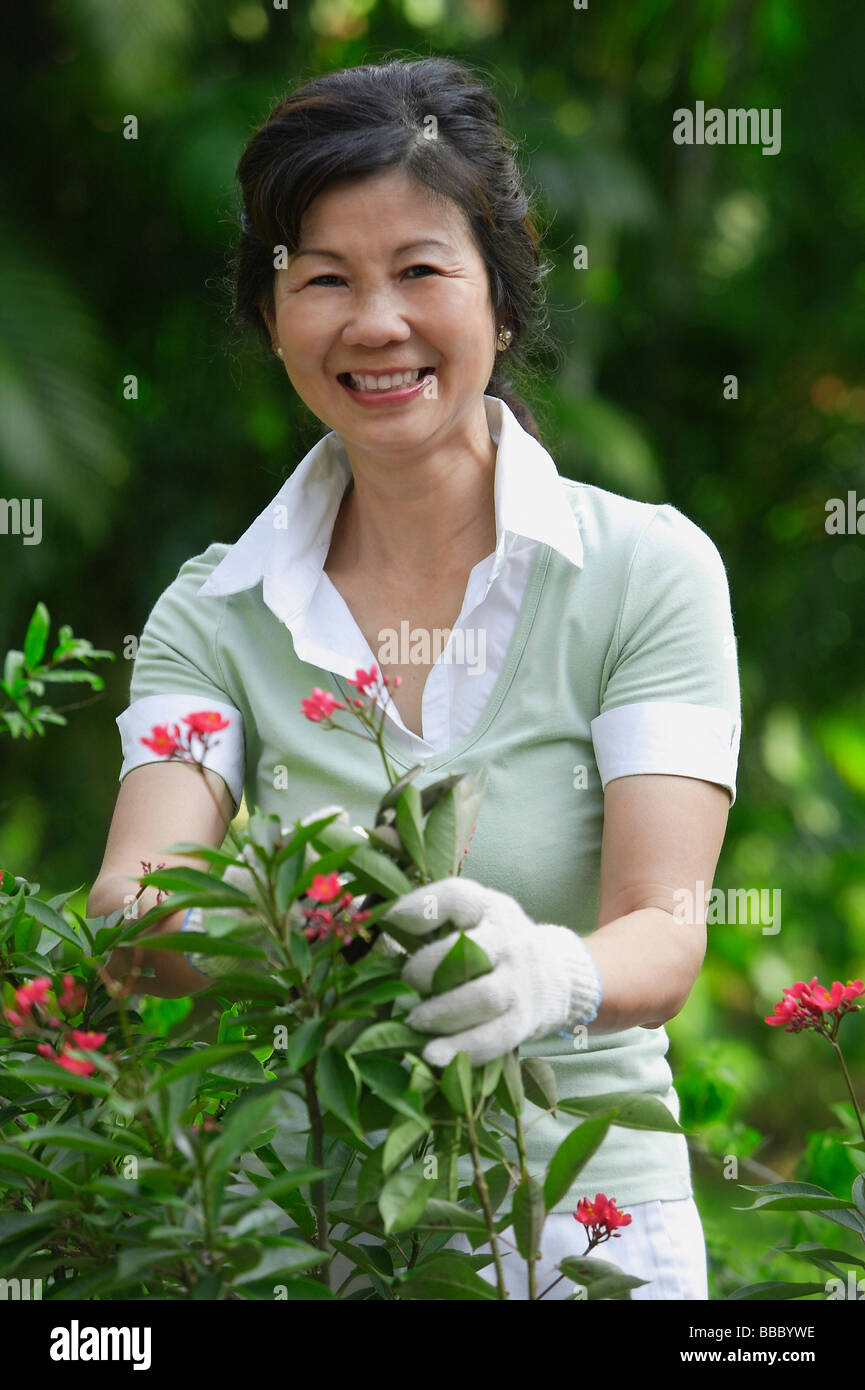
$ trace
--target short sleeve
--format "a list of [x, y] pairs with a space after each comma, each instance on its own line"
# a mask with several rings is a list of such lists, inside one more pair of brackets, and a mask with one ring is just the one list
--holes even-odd
[[658, 507], [640, 535], [633, 554], [605, 670], [599, 714], [590, 724], [602, 786], [620, 776], [650, 773], [672, 774], [708, 780], [727, 787], [734, 805], [741, 731], [741, 705], [736, 643], [726, 570], [720, 554], [708, 535], [670, 504]]
[[[242, 799], [245, 771], [245, 743], [242, 716], [228, 695], [219, 662], [219, 632], [225, 600], [218, 596], [199, 596], [197, 592], [228, 548], [222, 544], [213, 544], [206, 552], [187, 561], [151, 610], [139, 641], [131, 679], [130, 703], [116, 721], [120, 732], [123, 756], [119, 781], [138, 765], [166, 760], [166, 753], [159, 753], [159, 728], [188, 740], [193, 757], [221, 776], [230, 791], [236, 813]], [[219, 716], [195, 722], [204, 730], [213, 725], [204, 743], [185, 719], [203, 715]], [[145, 739], [157, 742], [157, 749], [149, 746]]]

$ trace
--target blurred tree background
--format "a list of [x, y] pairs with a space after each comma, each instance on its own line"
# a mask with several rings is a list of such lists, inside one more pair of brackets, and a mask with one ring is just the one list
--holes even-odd
[[[865, 536], [826, 534], [826, 500], [865, 492], [865, 127], [861, 79], [865, 12], [840, 0], [619, 0], [578, 9], [562, 0], [215, 0], [58, 0], [17, 8], [3, 60], [3, 101], [12, 151], [0, 228], [0, 496], [43, 498], [42, 544], [0, 535], [0, 649], [20, 644], [35, 601], [116, 656], [105, 693], [76, 710], [66, 737], [2, 744], [0, 864], [40, 881], [48, 893], [82, 884], [79, 906], [98, 870], [116, 790], [121, 751], [114, 718], [126, 706], [133, 643], [153, 603], [187, 557], [241, 534], [321, 431], [294, 399], [282, 369], [231, 328], [224, 278], [236, 211], [233, 171], [246, 139], [283, 91], [308, 75], [387, 57], [446, 53], [476, 64], [494, 84], [546, 228], [550, 320], [562, 357], [538, 376], [533, 400], [560, 472], [643, 500], [672, 502], [712, 536], [728, 565], [744, 697], [739, 787], [715, 886], [782, 890], [782, 931], [759, 924], [710, 927], [707, 962], [684, 1013], [668, 1027], [685, 1122], [694, 1129], [694, 1180], [710, 1243], [714, 1298], [767, 1269], [745, 1255], [791, 1232], [837, 1243], [836, 1228], [740, 1216], [751, 1197], [722, 1176], [724, 1155], [738, 1155], [743, 1183], [782, 1173], [848, 1192], [854, 1163], [818, 1131], [843, 1128], [850, 1109], [828, 1046], [766, 1027], [761, 1019], [794, 978], [849, 979], [865, 972]], [[675, 145], [672, 112], [702, 100], [708, 106], [782, 109], [782, 147], [774, 156], [753, 145]], [[865, 1091], [865, 1028], [847, 1023], [846, 1044], [859, 1092]], [[576, 245], [589, 247], [589, 269], [573, 268]], [[738, 377], [738, 400], [723, 398], [727, 375]], [[138, 377], [138, 399], [123, 398], [128, 374]], [[123, 138], [127, 117], [137, 117], [138, 139]]]

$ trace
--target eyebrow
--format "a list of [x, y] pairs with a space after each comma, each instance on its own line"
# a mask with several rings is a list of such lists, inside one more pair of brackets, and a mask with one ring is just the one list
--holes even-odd
[[[446, 242], [435, 239], [422, 239], [396, 248], [394, 254], [398, 256], [423, 247], [437, 247], [452, 252], [453, 248]], [[340, 262], [344, 262], [346, 258], [339, 254], [325, 249], [309, 248], [295, 253], [292, 259], [296, 260], [303, 256], [316, 256]]]

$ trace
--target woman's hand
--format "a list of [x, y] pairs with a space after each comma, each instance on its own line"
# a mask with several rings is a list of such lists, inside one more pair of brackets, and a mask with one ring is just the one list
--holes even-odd
[[[460, 1051], [466, 1051], [473, 1065], [480, 1065], [521, 1045], [596, 1018], [602, 997], [602, 985], [592, 957], [577, 933], [565, 926], [535, 924], [512, 897], [470, 879], [451, 877], [420, 887], [399, 899], [386, 918], [405, 931], [422, 936], [448, 920], [471, 934], [472, 940], [485, 952], [493, 967], [492, 971], [440, 995], [424, 1000], [406, 1016], [405, 1022], [419, 1031], [438, 1035], [424, 1048], [423, 1057], [431, 1065], [443, 1067]], [[403, 978], [421, 993], [430, 994], [435, 972], [459, 936], [456, 932], [413, 953], [402, 972]]]

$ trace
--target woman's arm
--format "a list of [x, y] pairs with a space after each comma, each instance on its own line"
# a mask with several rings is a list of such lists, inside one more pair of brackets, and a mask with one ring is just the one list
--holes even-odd
[[[207, 863], [188, 856], [166, 854], [163, 847], [184, 840], [218, 847], [224, 839], [234, 806], [226, 784], [218, 774], [177, 763], [148, 763], [131, 770], [121, 783], [109, 832], [104, 859], [87, 904], [88, 915], [106, 915], [124, 906], [126, 900], [137, 892], [142, 860], [155, 867], [159, 863], [207, 868]], [[206, 988], [210, 980], [187, 962], [183, 953], [135, 946], [115, 949], [107, 964], [107, 973], [117, 981], [128, 980], [133, 991], [165, 998], [183, 997]], [[179, 931], [185, 913], [179, 912], [164, 918], [154, 933]], [[137, 906], [140, 916], [156, 903], [157, 889], [146, 888]], [[129, 972], [151, 968], [156, 975], [136, 980]]]
[[[632, 1026], [659, 1027], [681, 1010], [699, 973], [706, 950], [705, 893], [710, 890], [724, 838], [730, 803], [729, 792], [719, 784], [683, 776], [647, 774], [614, 778], [606, 786], [601, 865], [601, 886], [597, 929], [584, 940], [598, 968], [603, 986], [603, 999], [597, 1018], [587, 1026], [593, 1033], [615, 1032]], [[684, 912], [681, 904], [693, 904], [694, 911]]]

